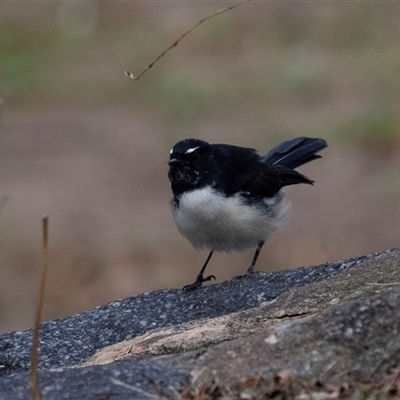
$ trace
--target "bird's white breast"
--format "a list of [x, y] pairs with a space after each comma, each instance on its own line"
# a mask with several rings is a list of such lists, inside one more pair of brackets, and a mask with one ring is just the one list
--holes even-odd
[[290, 203], [286, 200], [282, 192], [273, 198], [265, 199], [264, 204], [249, 206], [239, 194], [227, 198], [210, 187], [186, 192], [179, 198], [179, 207], [172, 206], [172, 210], [175, 221], [180, 232], [191, 242], [194, 247], [199, 249], [205, 247], [211, 250], [220, 251], [241, 251], [251, 247], [255, 247], [259, 241], [265, 241], [272, 232], [283, 227], [286, 222], [290, 207]]

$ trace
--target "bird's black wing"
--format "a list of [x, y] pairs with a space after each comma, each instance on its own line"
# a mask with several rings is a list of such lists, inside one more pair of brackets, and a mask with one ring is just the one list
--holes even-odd
[[231, 196], [237, 193], [241, 193], [244, 197], [254, 199], [259, 199], [267, 197], [271, 197], [278, 193], [281, 188], [285, 186], [302, 183], [312, 184], [313, 181], [289, 167], [282, 165], [271, 165], [264, 162], [264, 157], [260, 157], [254, 149], [245, 148], [227, 145], [213, 145], [214, 155], [216, 161], [213, 166], [213, 184], [215, 188], [224, 192], [226, 196]]
[[312, 184], [313, 182], [305, 176], [292, 169], [282, 166], [269, 166], [259, 161], [254, 161], [241, 166], [240, 168], [234, 166], [221, 169], [219, 177], [215, 182], [215, 187], [224, 192], [228, 197], [238, 193], [249, 199], [259, 199], [267, 197], [271, 197], [275, 195], [285, 186], [302, 183]]
[[237, 177], [242, 180], [241, 185], [242, 190], [241, 191], [244, 196], [248, 198], [258, 199], [271, 197], [275, 195], [285, 186], [303, 183], [312, 184], [312, 180], [292, 169], [280, 166], [268, 166], [263, 163], [258, 163], [251, 173], [245, 177]]

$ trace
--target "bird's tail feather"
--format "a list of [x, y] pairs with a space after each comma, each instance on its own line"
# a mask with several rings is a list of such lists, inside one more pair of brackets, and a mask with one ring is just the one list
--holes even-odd
[[315, 138], [299, 137], [282, 143], [273, 149], [260, 160], [269, 165], [281, 166], [294, 169], [304, 164], [322, 157], [316, 154], [327, 146], [327, 142], [323, 139]]

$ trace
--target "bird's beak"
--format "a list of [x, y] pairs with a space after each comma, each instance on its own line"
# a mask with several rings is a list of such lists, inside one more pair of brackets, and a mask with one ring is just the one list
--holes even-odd
[[168, 163], [169, 166], [174, 166], [182, 164], [181, 160], [180, 160], [176, 158], [171, 158]]

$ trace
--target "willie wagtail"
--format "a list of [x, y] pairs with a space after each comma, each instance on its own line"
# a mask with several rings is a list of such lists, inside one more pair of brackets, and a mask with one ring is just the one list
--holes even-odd
[[272, 232], [283, 227], [287, 221], [290, 208], [290, 204], [281, 189], [285, 186], [302, 183], [313, 184], [311, 180], [293, 169], [321, 157], [316, 154], [327, 146], [325, 139], [300, 137], [282, 143], [273, 149], [266, 156], [261, 156], [253, 149], [224, 144], [212, 144], [196, 139], [186, 139], [178, 142], [170, 151], [169, 169], [168, 176], [171, 183], [173, 198], [171, 203], [173, 216], [180, 233], [187, 238], [196, 249], [208, 248], [210, 252], [194, 283], [183, 288], [187, 290], [195, 289], [215, 277], [212, 275], [204, 277], [204, 271], [214, 251], [242, 251], [252, 247], [257, 248], [247, 274], [252, 273], [263, 244]]

